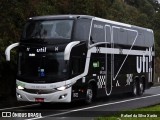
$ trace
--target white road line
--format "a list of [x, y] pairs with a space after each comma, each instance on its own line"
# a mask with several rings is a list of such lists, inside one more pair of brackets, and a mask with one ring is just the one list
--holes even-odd
[[160, 86], [156, 86], [154, 87], [150, 87], [153, 88], [159, 88]]
[[0, 109], [0, 111], [5, 110], [7, 110], [19, 108], [27, 107], [39, 105], [40, 104], [30, 104], [32, 105], [28, 105], [15, 107], [6, 108]]
[[79, 111], [90, 109], [99, 107], [103, 106], [107, 106], [111, 105], [116, 104], [127, 102], [136, 100], [148, 98], [160, 96], [160, 94], [155, 94], [157, 95], [154, 95], [142, 97], [131, 99], [121, 101], [109, 103], [98, 105], [84, 108], [78, 109], [73, 110], [65, 112], [55, 114], [44, 116], [40, 118], [35, 118], [25, 119], [28, 120], [33, 120], [45, 118], [49, 117], [53, 117], [66, 114]]

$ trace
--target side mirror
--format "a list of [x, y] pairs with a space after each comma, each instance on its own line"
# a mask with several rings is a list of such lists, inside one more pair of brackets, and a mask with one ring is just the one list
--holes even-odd
[[15, 43], [13, 44], [12, 44], [6, 48], [5, 52], [6, 60], [6, 61], [10, 61], [10, 53], [11, 49], [15, 48], [15, 47], [19, 46], [19, 43]]
[[74, 42], [70, 42], [66, 47], [64, 53], [64, 60], [69, 60], [70, 59], [70, 55], [72, 48], [76, 45], [80, 43], [80, 41], [72, 41]]

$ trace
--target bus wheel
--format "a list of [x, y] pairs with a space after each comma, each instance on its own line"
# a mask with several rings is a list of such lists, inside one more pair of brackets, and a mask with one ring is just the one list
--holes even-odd
[[93, 88], [91, 84], [89, 84], [86, 91], [86, 97], [85, 101], [87, 104], [91, 104], [93, 100]]
[[133, 84], [132, 93], [133, 96], [137, 96], [137, 92], [138, 94], [137, 90], [138, 91], [137, 87], [138, 89], [137, 85], [138, 87], [136, 79]]
[[138, 85], [137, 91], [138, 89], [137, 93], [139, 96], [143, 95], [144, 89], [144, 85], [142, 80], [139, 80]]

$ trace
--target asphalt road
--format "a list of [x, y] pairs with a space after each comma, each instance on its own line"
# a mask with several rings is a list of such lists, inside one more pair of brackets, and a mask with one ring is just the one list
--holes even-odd
[[[8, 108], [4, 108], [0, 109], [0, 112], [2, 116], [2, 112], [8, 112], [8, 116], [11, 113], [12, 118], [9, 117], [1, 118], [0, 119], [10, 119], [14, 120], [30, 119], [34, 120], [38, 119], [43, 120], [76, 120], [90, 120], [95, 119], [95, 117], [110, 115], [114, 115], [120, 111], [127, 111], [132, 109], [144, 107], [153, 105], [158, 104], [160, 104], [160, 86], [157, 86], [145, 91], [144, 95], [139, 97], [132, 97], [125, 94], [115, 95], [108, 98], [102, 98], [98, 99], [90, 105], [85, 105], [82, 101], [78, 101], [73, 103], [67, 104], [58, 103], [42, 105], [38, 104], [34, 104], [22, 106]], [[32, 115], [35, 116], [33, 115], [41, 116], [41, 118], [35, 118], [29, 117], [29, 118], [27, 117]], [[3, 113], [4, 116], [7, 113]], [[149, 114], [154, 114], [153, 112]], [[159, 114], [160, 114], [160, 113], [156, 113]]]

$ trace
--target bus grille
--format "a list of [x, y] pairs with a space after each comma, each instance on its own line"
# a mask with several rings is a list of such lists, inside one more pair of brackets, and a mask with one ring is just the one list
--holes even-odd
[[49, 90], [35, 89], [26, 89], [26, 87], [23, 91], [34, 94], [48, 94], [56, 92], [58, 90], [53, 89]]

